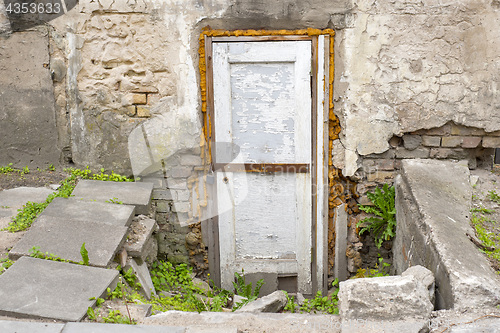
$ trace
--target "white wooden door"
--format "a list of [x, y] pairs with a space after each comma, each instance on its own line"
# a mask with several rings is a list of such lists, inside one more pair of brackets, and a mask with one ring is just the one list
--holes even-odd
[[296, 275], [298, 291], [309, 295], [312, 291], [311, 251], [312, 243], [311, 166], [313, 153], [311, 132], [311, 40], [288, 40], [282, 41], [213, 42], [212, 47], [215, 142], [232, 144], [215, 145], [215, 161], [218, 210], [221, 284], [223, 288], [231, 289], [235, 272], [240, 272], [242, 268], [247, 272], [274, 272], [286, 276]]

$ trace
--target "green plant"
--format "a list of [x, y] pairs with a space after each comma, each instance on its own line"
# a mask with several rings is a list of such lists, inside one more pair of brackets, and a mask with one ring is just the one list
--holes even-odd
[[126, 271], [123, 270], [123, 271], [122, 275], [127, 284], [134, 289], [136, 289], [141, 288], [141, 284], [137, 282], [138, 278], [137, 277], [134, 273], [132, 267], [131, 267]]
[[89, 258], [87, 249], [85, 247], [85, 242], [84, 242], [81, 247], [80, 252], [82, 259], [81, 264], [84, 265], [88, 266], [89, 264]]
[[284, 308], [284, 311], [287, 312], [295, 313], [297, 308], [299, 307], [295, 302], [295, 297], [290, 297], [286, 291], [285, 292], [287, 302]]
[[49, 171], [55, 171], [56, 169], [54, 165], [53, 164], [49, 164], [48, 168], [46, 169]]
[[377, 187], [374, 192], [368, 192], [367, 195], [374, 206], [359, 205], [359, 209], [367, 213], [376, 215], [374, 216], [365, 218], [357, 223], [357, 227], [362, 227], [359, 233], [360, 235], [367, 231], [372, 233], [374, 236], [377, 248], [381, 247], [383, 241], [388, 240], [395, 236], [396, 221], [395, 196], [395, 190], [394, 186], [389, 187], [388, 183], [383, 185], [383, 190]]
[[112, 300], [115, 299], [121, 299], [124, 297], [124, 293], [123, 290], [124, 286], [122, 282], [120, 280], [117, 284], [117, 285], [113, 291], [110, 290], [112, 289], [108, 287], [107, 290], [107, 297]]
[[300, 306], [294, 303], [294, 297], [290, 298], [287, 293], [287, 303], [284, 309], [286, 311], [295, 312], [298, 310], [301, 312], [319, 312], [331, 314], [339, 314], [338, 305], [338, 294], [339, 290], [338, 285], [339, 281], [336, 279], [331, 283], [334, 290], [329, 296], [323, 296], [319, 290], [313, 299], [306, 299]]
[[489, 199], [492, 201], [497, 202], [495, 203], [500, 204], [500, 194], [499, 196], [495, 190], [492, 190], [488, 192]]
[[115, 197], [113, 198], [105, 201], [108, 203], [121, 204], [122, 204], [124, 203], [117, 198]]
[[11, 266], [12, 266], [14, 262], [8, 258], [0, 258], [0, 275], [5, 271]]
[[369, 278], [374, 277], [389, 276], [390, 264], [385, 262], [379, 253], [378, 261], [375, 265], [375, 268], [371, 269], [369, 269], [359, 268], [356, 274], [353, 278]]
[[22, 170], [21, 173], [24, 174], [29, 174], [30, 172], [29, 168], [27, 167], [29, 166], [25, 166]]
[[0, 167], [0, 174], [6, 174], [12, 172], [13, 172], [16, 170], [12, 168], [13, 163], [10, 163], [6, 166]]
[[233, 311], [237, 310], [246, 304], [258, 298], [259, 293], [261, 288], [264, 283], [263, 279], [258, 280], [256, 283], [255, 289], [252, 288], [252, 283], [246, 283], [243, 268], [241, 275], [237, 272], [234, 273], [236, 282], [233, 282], [233, 286], [236, 294], [246, 298], [246, 299], [233, 305]]
[[128, 317], [122, 315], [119, 310], [110, 310], [107, 317], [103, 317], [104, 322], [107, 323], [125, 324], [134, 325], [138, 323], [134, 320]]
[[471, 212], [476, 213], [492, 214], [494, 211], [494, 209], [488, 209], [482, 206], [478, 207], [475, 207], [470, 210]]

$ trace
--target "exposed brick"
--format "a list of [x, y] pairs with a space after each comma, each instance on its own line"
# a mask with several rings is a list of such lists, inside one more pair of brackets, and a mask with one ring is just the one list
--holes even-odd
[[401, 147], [396, 148], [396, 158], [428, 158], [429, 156], [429, 148], [427, 148], [421, 147], [414, 150], [408, 150]]
[[394, 160], [392, 159], [379, 159], [381, 160], [376, 160], [375, 165], [375, 167], [379, 170], [394, 170]]
[[170, 206], [169, 202], [162, 200], [156, 202], [156, 211], [159, 213], [166, 213], [170, 212]]
[[448, 137], [443, 137], [441, 141], [441, 146], [444, 147], [452, 148], [454, 147], [458, 147], [462, 144], [463, 138], [464, 137], [456, 136], [446, 136]]
[[430, 155], [431, 158], [444, 159], [450, 158], [451, 159], [464, 159], [469, 157], [469, 153], [463, 149], [457, 148], [454, 149], [450, 148], [431, 148]]
[[394, 176], [394, 172], [388, 171], [377, 171], [377, 172], [370, 174], [367, 175], [367, 180], [373, 182], [386, 182], [387, 179], [392, 179]]
[[132, 106], [127, 106], [125, 109], [125, 114], [130, 117], [135, 116], [136, 112], [136, 106], [134, 105], [130, 105]]
[[422, 140], [421, 136], [417, 135], [411, 135], [405, 134], [403, 137], [403, 144], [405, 148], [409, 150], [413, 150], [417, 148], [421, 144]]
[[464, 137], [462, 142], [461, 147], [466, 148], [474, 148], [478, 147], [481, 142], [482, 138], [481, 137], [477, 137], [471, 136], [469, 137]]
[[162, 189], [154, 189], [153, 192], [153, 199], [160, 200], [176, 200], [175, 193], [175, 191], [166, 190]]
[[150, 111], [149, 107], [143, 106], [137, 106], [137, 116], [140, 117], [145, 118], [150, 117]]
[[370, 154], [366, 155], [367, 158], [382, 159], [392, 159], [395, 157], [395, 153], [394, 149], [390, 149], [386, 151], [386, 152], [378, 154]]
[[429, 136], [425, 135], [423, 136], [422, 137], [422, 144], [427, 147], [439, 147], [441, 143], [441, 137], [439, 136]]
[[492, 137], [486, 136], [488, 137], [483, 137], [482, 142], [482, 146], [485, 148], [500, 148], [500, 137]]
[[159, 103], [160, 99], [160, 95], [155, 93], [151, 93], [147, 94], [147, 104], [150, 105], [154, 105], [158, 103]]
[[147, 103], [147, 98], [146, 94], [137, 94], [137, 93], [132, 95], [132, 104], [141, 104], [143, 105]]
[[170, 170], [167, 173], [168, 176], [174, 178], [186, 178], [190, 176], [192, 172], [192, 168], [188, 167], [175, 167]]
[[500, 136], [500, 131], [496, 131], [494, 132], [490, 132], [484, 134], [487, 136]]
[[485, 134], [484, 130], [479, 128], [469, 127], [464, 127], [466, 126], [452, 124], [450, 134], [454, 135], [463, 136], [481, 136]]

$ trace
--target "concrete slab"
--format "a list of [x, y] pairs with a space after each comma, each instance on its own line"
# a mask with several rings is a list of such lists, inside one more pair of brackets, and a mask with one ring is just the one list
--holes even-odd
[[132, 325], [112, 324], [90, 323], [67, 323], [62, 332], [63, 333], [185, 333], [186, 331], [185, 327], [162, 326], [154, 326]]
[[274, 333], [309, 333], [316, 332], [340, 333], [340, 318], [336, 315], [308, 314], [276, 313], [238, 313], [216, 312], [205, 312], [199, 313], [175, 311], [168, 311], [144, 319], [140, 324], [149, 325], [169, 325], [174, 326], [185, 325], [189, 322], [190, 327], [203, 327], [207, 329], [221, 329], [231, 329], [235, 328], [242, 332], [251, 333], [273, 332]]
[[60, 217], [65, 219], [69, 222], [75, 222], [86, 221], [110, 224], [118, 226], [129, 226], [134, 216], [135, 207], [130, 205], [123, 205], [99, 202], [92, 202], [70, 198], [55, 198], [40, 215]]
[[206, 327], [200, 326], [190, 326], [186, 328], [186, 333], [238, 333], [238, 331], [236, 327], [215, 328]]
[[90, 180], [81, 180], [74, 189], [73, 194], [75, 198], [81, 198], [85, 200], [103, 202], [109, 201], [112, 199], [120, 201], [128, 205], [134, 205], [136, 208], [136, 214], [143, 214], [148, 215], [151, 211], [151, 200], [153, 187], [153, 183], [135, 182], [117, 182]]
[[151, 237], [153, 232], [156, 228], [156, 221], [152, 219], [146, 218], [148, 219], [139, 219], [133, 222], [131, 230], [124, 247], [128, 254], [133, 257], [140, 258], [143, 260], [146, 258], [146, 246]]
[[151, 294], [157, 296], [156, 291], [151, 278], [147, 264], [143, 261], [139, 263], [136, 259], [130, 259], [127, 264], [124, 268], [125, 271], [127, 271], [131, 268], [138, 278], [137, 282], [141, 284], [142, 288], [141, 289], [143, 294], [148, 300], [151, 299]]
[[54, 192], [53, 190], [46, 188], [22, 187], [0, 191], [0, 207], [7, 208], [15, 209], [16, 210], [21, 207], [29, 201], [34, 202], [44, 202], [50, 194]]
[[421, 265], [432, 271], [436, 279], [436, 309], [465, 309], [477, 307], [495, 307], [499, 304], [500, 294], [500, 279], [493, 271], [485, 257], [468, 238], [467, 233], [474, 235], [474, 231], [469, 222], [472, 189], [469, 183], [469, 171], [466, 166], [449, 161], [421, 160], [403, 160], [401, 176], [396, 178], [396, 209], [397, 227], [393, 250], [396, 273], [400, 273], [410, 266]]
[[12, 249], [9, 253], [9, 257], [13, 260], [15, 260], [22, 256], [29, 256], [31, 249], [35, 246], [40, 247], [39, 251], [48, 252], [67, 260], [78, 262], [82, 260], [80, 250], [84, 242], [89, 255], [90, 266], [105, 267], [110, 264], [118, 250], [124, 242], [128, 228], [123, 226], [116, 226], [107, 224], [81, 221], [77, 223], [70, 223], [65, 219], [49, 216], [39, 216], [25, 235]]
[[0, 277], [0, 315], [12, 316], [19, 318], [42, 318], [66, 321], [80, 321], [86, 314], [87, 309], [96, 303], [88, 298], [103, 296], [108, 288], [117, 282], [119, 273], [115, 270], [92, 267], [32, 258], [28, 257], [22, 257], [4, 273]]
[[341, 333], [364, 333], [368, 332], [373, 333], [415, 333], [428, 332], [429, 324], [429, 320], [424, 320], [410, 319], [395, 321], [372, 321], [359, 319], [361, 320], [351, 320], [343, 321], [341, 327]]
[[46, 323], [31, 322], [15, 321], [0, 321], [0, 332], [5, 333], [61, 333], [64, 326], [64, 324]]

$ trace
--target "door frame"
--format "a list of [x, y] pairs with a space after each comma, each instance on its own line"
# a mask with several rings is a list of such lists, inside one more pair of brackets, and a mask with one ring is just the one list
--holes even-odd
[[[329, 147], [330, 136], [329, 123], [329, 115], [333, 104], [331, 100], [333, 75], [333, 38], [334, 32], [330, 30], [307, 29], [296, 31], [281, 30], [277, 31], [233, 31], [205, 30], [200, 36], [200, 65], [202, 100], [202, 110], [205, 134], [208, 145], [208, 162], [214, 167], [215, 149], [211, 149], [214, 145], [215, 138], [214, 109], [213, 80], [212, 43], [217, 42], [273, 41], [288, 40], [310, 40], [312, 45], [311, 64], [311, 91], [312, 95], [311, 116], [311, 138], [312, 142], [311, 171], [312, 201], [311, 232], [312, 240], [311, 256], [312, 260], [311, 265], [312, 290], [314, 294], [319, 290], [326, 295], [328, 276], [328, 245], [329, 193], [328, 172], [330, 156]], [[218, 227], [218, 217], [215, 213], [214, 217], [202, 223], [202, 235], [208, 251], [209, 272], [212, 280], [220, 287], [220, 273]], [[212, 207], [217, 207], [216, 197], [217, 191], [215, 183], [211, 190], [210, 200]], [[260, 165], [249, 171], [258, 172], [266, 172], [266, 165]]]

